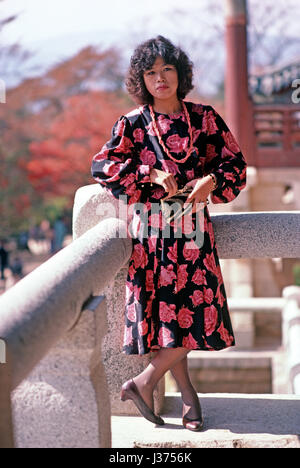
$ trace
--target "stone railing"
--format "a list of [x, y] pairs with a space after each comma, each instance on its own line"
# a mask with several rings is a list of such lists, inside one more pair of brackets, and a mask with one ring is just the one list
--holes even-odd
[[[122, 382], [140, 372], [152, 357], [126, 356], [121, 353], [123, 329], [124, 287], [127, 271], [127, 262], [131, 252], [131, 240], [124, 237], [124, 225], [117, 219], [119, 206], [116, 200], [96, 183], [79, 189], [75, 197], [73, 222], [74, 242], [28, 275], [3, 295], [0, 299], [0, 336], [6, 344], [11, 360], [11, 373], [7, 373], [6, 388], [0, 389], [5, 398], [13, 389], [12, 396], [16, 445], [20, 447], [85, 447], [110, 446], [110, 406], [112, 414], [136, 414], [135, 407], [129, 402], [119, 404], [119, 393]], [[248, 213], [220, 214], [212, 216], [220, 258], [285, 257], [300, 257], [300, 246], [297, 240], [300, 224], [300, 212]], [[162, 406], [164, 391], [162, 384], [155, 395], [156, 411]], [[0, 440], [4, 428], [0, 424]], [[86, 302], [94, 296], [94, 301]]]

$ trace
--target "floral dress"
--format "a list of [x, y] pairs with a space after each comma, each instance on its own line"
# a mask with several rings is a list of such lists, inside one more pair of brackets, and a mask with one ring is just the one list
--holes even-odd
[[[207, 205], [197, 213], [191, 213], [180, 220], [166, 222], [160, 208], [160, 199], [168, 195], [158, 184], [150, 184], [150, 169], [155, 168], [173, 174], [180, 189], [189, 181], [214, 173], [217, 180], [217, 187], [210, 195], [211, 203], [227, 203], [233, 200], [246, 185], [246, 162], [235, 139], [223, 120], [212, 106], [185, 102], [192, 126], [194, 151], [184, 163], [174, 162], [164, 152], [155, 134], [148, 104], [141, 106], [128, 114], [120, 117], [113, 127], [111, 138], [92, 159], [92, 174], [95, 180], [105, 187], [118, 199], [123, 199], [132, 210], [131, 226], [132, 248], [126, 284], [125, 324], [123, 352], [127, 354], [144, 354], [162, 348], [184, 347], [193, 350], [220, 350], [235, 344], [213, 228]], [[155, 113], [156, 121], [163, 140], [175, 159], [183, 159], [189, 146], [188, 126], [184, 112], [173, 114]], [[199, 243], [195, 233], [201, 232], [202, 236]]]

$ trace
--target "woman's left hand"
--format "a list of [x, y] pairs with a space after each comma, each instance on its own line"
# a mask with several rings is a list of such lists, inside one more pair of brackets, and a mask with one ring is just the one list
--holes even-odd
[[209, 175], [199, 179], [194, 179], [190, 181], [186, 184], [186, 187], [193, 186], [193, 190], [186, 199], [186, 203], [192, 203], [193, 205], [192, 211], [194, 214], [197, 210], [197, 203], [203, 203], [207, 204], [206, 200], [208, 196], [214, 187], [214, 183], [211, 177]]

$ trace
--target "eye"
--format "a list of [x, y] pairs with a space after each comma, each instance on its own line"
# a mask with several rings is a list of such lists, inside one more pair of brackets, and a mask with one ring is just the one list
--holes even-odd
[[146, 71], [145, 75], [146, 74], [148, 76], [150, 76], [154, 74], [154, 71], [150, 70], [152, 71]]

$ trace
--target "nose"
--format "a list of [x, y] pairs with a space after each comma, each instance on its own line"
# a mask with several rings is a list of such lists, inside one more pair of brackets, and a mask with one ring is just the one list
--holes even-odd
[[157, 80], [158, 82], [165, 81], [165, 77], [163, 72], [161, 71], [162, 72], [158, 72], [157, 76]]

